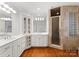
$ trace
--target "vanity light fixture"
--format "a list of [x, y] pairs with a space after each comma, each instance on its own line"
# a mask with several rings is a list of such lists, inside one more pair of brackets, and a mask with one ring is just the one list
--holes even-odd
[[[16, 11], [10, 7], [8, 6], [8, 4], [5, 4], [5, 3], [0, 3], [0, 7], [4, 11], [2, 8], [4, 8], [6, 11], [5, 12], [10, 13], [12, 12], [12, 13], [16, 13]], [[2, 5], [3, 7], [1, 7]], [[7, 11], [8, 11], [8, 12]]]
[[2, 20], [11, 20], [11, 18], [0, 18]]

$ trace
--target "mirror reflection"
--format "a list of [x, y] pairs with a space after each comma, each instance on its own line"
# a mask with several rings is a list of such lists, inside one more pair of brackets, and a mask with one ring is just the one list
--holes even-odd
[[12, 22], [11, 13], [7, 13], [4, 11], [0, 9], [0, 39], [9, 39], [11, 37], [12, 31]]
[[6, 33], [4, 32], [11, 33], [12, 31], [12, 22], [11, 15], [9, 14], [7, 14], [3, 11], [4, 12], [0, 12], [0, 33]]

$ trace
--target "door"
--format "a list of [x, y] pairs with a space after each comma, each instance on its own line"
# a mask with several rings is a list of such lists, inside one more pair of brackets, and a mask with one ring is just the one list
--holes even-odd
[[59, 17], [56, 17], [52, 18], [52, 42], [51, 40], [52, 44], [59, 45], [60, 45], [59, 32]]

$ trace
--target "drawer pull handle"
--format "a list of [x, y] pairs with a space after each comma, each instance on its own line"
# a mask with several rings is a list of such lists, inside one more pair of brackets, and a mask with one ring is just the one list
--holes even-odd
[[5, 49], [9, 49], [9, 46], [5, 48]]
[[10, 57], [10, 55], [6, 56], [9, 57]]

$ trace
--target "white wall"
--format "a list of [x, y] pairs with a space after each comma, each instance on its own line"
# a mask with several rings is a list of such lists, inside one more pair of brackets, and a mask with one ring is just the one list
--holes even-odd
[[23, 22], [23, 18], [28, 16], [26, 15], [28, 14], [22, 13], [15, 13], [17, 14], [12, 14], [12, 35], [16, 35], [23, 34], [23, 24], [24, 26]]
[[[23, 34], [23, 30], [25, 29], [23, 27], [24, 27], [23, 20], [24, 17], [29, 18], [30, 17], [31, 18], [31, 21], [33, 18], [32, 16], [30, 17], [31, 16], [25, 13], [17, 13], [17, 14], [14, 14], [12, 15], [12, 32], [13, 32], [13, 35], [19, 35], [19, 34]], [[44, 35], [43, 37], [41, 34], [40, 35], [36, 35], [36, 36], [34, 34], [32, 34], [31, 44], [32, 44], [32, 46], [38, 46], [39, 47], [39, 46], [48, 46], [48, 34]], [[36, 45], [35, 42], [40, 44], [38, 44]], [[32, 31], [32, 27], [31, 27], [31, 31]], [[37, 37], [37, 39], [35, 38], [34, 37]], [[49, 18], [47, 17], [47, 18]], [[32, 26], [32, 24], [31, 25]], [[33, 37], [33, 36], [35, 36]], [[43, 42], [41, 43], [41, 42]], [[47, 19], [48, 20], [48, 19]], [[48, 31], [48, 30], [47, 31]], [[48, 33], [48, 32], [47, 32]], [[38, 36], [39, 36], [39, 37]], [[45, 37], [44, 37], [45, 36]], [[40, 39], [39, 38], [40, 38]], [[36, 40], [35, 39], [36, 39]], [[40, 40], [40, 41], [39, 41]], [[35, 44], [35, 45], [34, 45]]]

